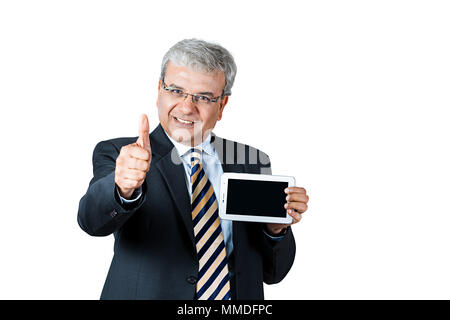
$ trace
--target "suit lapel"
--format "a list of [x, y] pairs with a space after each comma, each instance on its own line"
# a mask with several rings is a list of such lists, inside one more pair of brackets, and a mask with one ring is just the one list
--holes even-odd
[[151, 140], [152, 153], [155, 158], [159, 158], [155, 165], [166, 182], [170, 194], [177, 208], [182, 221], [185, 226], [194, 249], [195, 247], [193, 224], [191, 214], [190, 196], [186, 187], [184, 165], [179, 161], [172, 161], [172, 150], [177, 154], [171, 141], [167, 137], [161, 125], [157, 127], [150, 136]]
[[195, 249], [195, 246], [193, 224], [191, 214], [191, 207], [189, 194], [186, 185], [184, 177], [185, 175], [185, 171], [182, 163], [176, 164], [172, 161], [170, 152], [161, 159], [156, 165], [165, 180], [172, 197], [179, 211], [182, 220], [187, 230], [190, 239]]

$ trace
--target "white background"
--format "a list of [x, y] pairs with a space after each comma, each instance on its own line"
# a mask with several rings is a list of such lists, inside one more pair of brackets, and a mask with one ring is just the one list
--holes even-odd
[[98, 299], [112, 256], [113, 237], [96, 238], [88, 236], [78, 226], [76, 219], [79, 200], [85, 192], [92, 175], [91, 153], [97, 141], [122, 136], [137, 136], [139, 114], [148, 113], [152, 129], [158, 124], [155, 104], [161, 59], [169, 47], [183, 38], [195, 37], [220, 43], [232, 52], [239, 68], [232, 96], [215, 131], [218, 135], [255, 146], [270, 155], [274, 174], [293, 175], [310, 195], [310, 208], [294, 229], [297, 245], [296, 261], [288, 276], [279, 284], [265, 287], [266, 299], [450, 299], [450, 175], [449, 162], [450, 8], [447, 1], [90, 1], [0, 1], [0, 135], [1, 139], [0, 176], [0, 299]]

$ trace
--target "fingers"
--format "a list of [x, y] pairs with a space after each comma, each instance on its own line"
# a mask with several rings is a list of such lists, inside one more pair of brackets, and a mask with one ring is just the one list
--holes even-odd
[[302, 202], [289, 202], [291, 203], [286, 203], [284, 207], [288, 210], [288, 214], [289, 213], [289, 209], [292, 209], [300, 213], [304, 213], [308, 208], [307, 204]]
[[150, 162], [146, 160], [143, 160], [135, 158], [129, 158], [126, 164], [128, 169], [133, 169], [145, 172], [149, 172], [148, 171], [150, 167]]
[[[116, 185], [120, 188], [122, 196], [124, 196], [127, 198], [131, 196], [133, 190], [141, 186], [144, 182], [146, 178], [147, 172], [149, 168], [149, 162], [128, 157], [129, 158], [119, 157], [116, 161], [115, 177], [115, 181]], [[139, 167], [138, 169], [128, 168], [130, 167]]]
[[299, 193], [306, 194], [306, 189], [305, 189], [301, 187], [297, 187], [293, 186], [295, 187], [289, 187], [284, 190], [286, 194], [295, 193]]
[[117, 171], [121, 178], [126, 179], [140, 181], [140, 180], [144, 180], [146, 176], [146, 172], [144, 171], [139, 170], [135, 169], [120, 169], [120, 167]]
[[287, 194], [286, 198], [287, 202], [285, 205], [285, 209], [287, 210], [289, 215], [293, 218], [293, 223], [296, 223], [300, 221], [302, 216], [301, 214], [305, 212], [308, 208], [309, 197], [306, 193], [305, 189], [301, 187], [290, 187], [285, 189], [285, 191]]
[[[307, 207], [308, 208], [307, 204], [309, 200], [309, 196], [306, 193], [306, 192], [305, 188], [297, 187], [289, 187], [284, 190], [287, 194], [286, 199], [287, 203], [286, 205], [293, 203], [294, 205], [298, 206], [299, 203], [302, 203], [301, 208], [305, 207], [305, 208], [302, 212], [306, 211]], [[295, 209], [297, 208], [292, 208]]]
[[286, 196], [286, 200], [289, 202], [302, 202], [307, 203], [309, 200], [309, 196], [305, 194], [301, 193], [291, 193]]
[[125, 196], [129, 197], [133, 191], [141, 186], [143, 182], [137, 180], [122, 178], [117, 178], [116, 177], [115, 182], [122, 192], [122, 194], [128, 194]]
[[150, 152], [151, 152], [150, 142], [149, 135], [149, 122], [147, 117], [144, 113], [140, 118], [139, 133], [139, 137], [137, 141], [136, 142], [140, 147]]
[[141, 147], [136, 143], [137, 144], [133, 144], [127, 145], [122, 147], [120, 152], [121, 154], [125, 154], [130, 157], [146, 161], [150, 160], [151, 156], [151, 150], [150, 152], [147, 150]]
[[290, 209], [289, 211], [288, 209], [288, 213], [292, 218], [293, 219], [292, 224], [299, 223], [302, 218], [302, 214], [299, 213]]

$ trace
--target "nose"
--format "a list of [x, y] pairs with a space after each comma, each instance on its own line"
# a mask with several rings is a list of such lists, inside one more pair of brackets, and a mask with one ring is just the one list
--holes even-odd
[[180, 109], [186, 114], [195, 113], [196, 109], [196, 107], [193, 101], [192, 96], [188, 95], [186, 95], [186, 97], [181, 101], [180, 102]]

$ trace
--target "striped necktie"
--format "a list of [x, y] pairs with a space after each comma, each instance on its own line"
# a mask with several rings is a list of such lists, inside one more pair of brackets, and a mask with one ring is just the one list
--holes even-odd
[[198, 148], [191, 148], [191, 183], [192, 189], [191, 206], [195, 240], [199, 262], [199, 272], [195, 298], [198, 300], [227, 300], [231, 299], [230, 286], [226, 252], [223, 234], [218, 213], [218, 204], [211, 184], [203, 169], [201, 160], [202, 150]]

